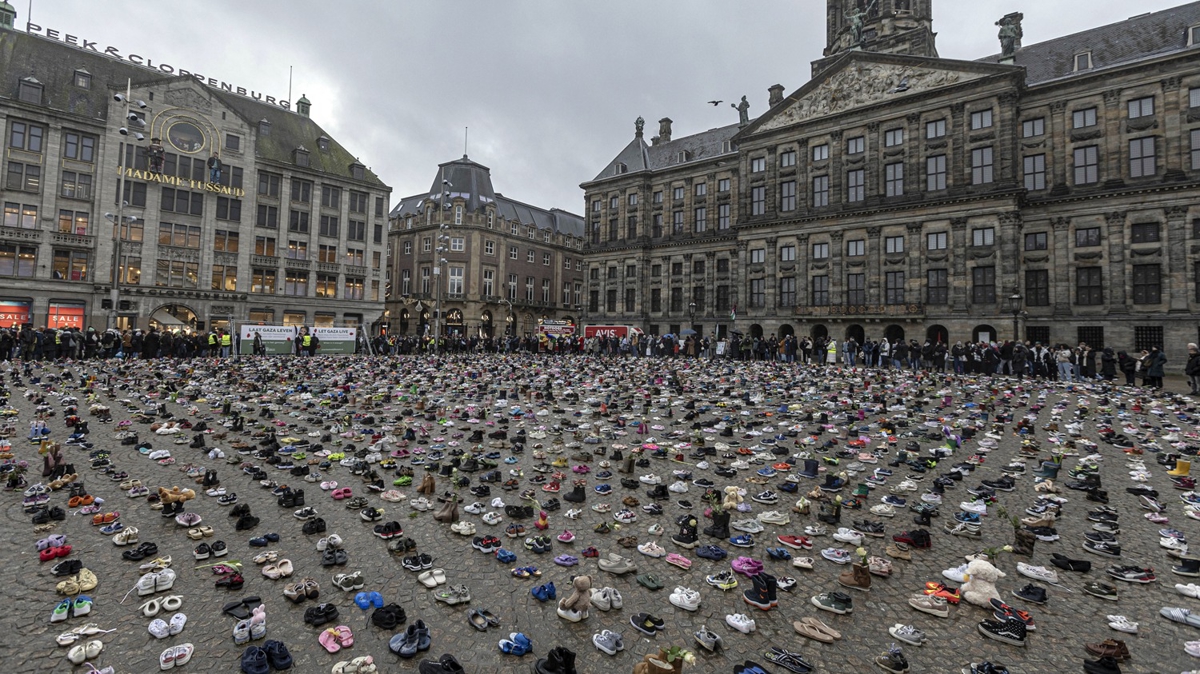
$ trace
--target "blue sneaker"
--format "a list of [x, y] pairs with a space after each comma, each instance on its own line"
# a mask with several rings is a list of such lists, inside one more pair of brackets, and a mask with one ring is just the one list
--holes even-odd
[[519, 460], [515, 457], [509, 457], [505, 459], [504, 458], [504, 463], [507, 464], [514, 464], [518, 463]]
[[782, 484], [778, 487], [780, 491], [783, 491], [787, 493], [796, 493], [798, 490], [798, 484], [790, 482], [787, 482]]
[[980, 516], [976, 513], [959, 512], [955, 514], [955, 519], [960, 522], [976, 524], [980, 524]]
[[696, 554], [699, 557], [718, 561], [724, 559], [728, 553], [718, 546], [712, 545], [705, 545], [697, 549]]
[[499, 562], [507, 564], [516, 561], [517, 557], [514, 553], [504, 548], [501, 548], [496, 551], [496, 557]]
[[786, 560], [791, 559], [791, 554], [784, 548], [767, 548], [767, 553], [772, 559], [781, 560]]
[[754, 540], [751, 534], [745, 534], [734, 537], [730, 539], [730, 544], [736, 547], [741, 547], [746, 548], [753, 547]]
[[773, 477], [778, 473], [773, 467], [767, 466], [763, 468], [758, 470], [757, 473], [760, 476], [768, 478]]
[[119, 521], [105, 526], [100, 529], [100, 533], [107, 535], [113, 535], [125, 529], [124, 525]]
[[888, 495], [883, 497], [882, 501], [887, 504], [897, 507], [904, 507], [907, 503], [906, 499], [901, 498], [894, 495]]
[[596, 485], [595, 490], [596, 492], [602, 495], [606, 495], [612, 493], [612, 487], [607, 484]]

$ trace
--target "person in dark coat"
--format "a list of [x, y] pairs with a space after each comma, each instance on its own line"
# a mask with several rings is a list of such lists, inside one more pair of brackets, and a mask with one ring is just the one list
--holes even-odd
[[1143, 367], [1145, 371], [1145, 382], [1148, 387], [1161, 389], [1163, 386], [1163, 379], [1165, 372], [1166, 357], [1156, 345], [1145, 358]]
[[1134, 386], [1137, 369], [1137, 360], [1131, 357], [1124, 351], [1119, 351], [1117, 354], [1118, 367], [1125, 377], [1125, 386]]
[[1188, 360], [1185, 367], [1185, 373], [1189, 378], [1190, 391], [1191, 395], [1200, 395], [1200, 348], [1194, 343], [1189, 343], [1187, 347], [1188, 351]]
[[1101, 377], [1106, 381], [1114, 381], [1116, 374], [1116, 370], [1117, 360], [1114, 351], [1111, 347], [1105, 347], [1101, 355]]

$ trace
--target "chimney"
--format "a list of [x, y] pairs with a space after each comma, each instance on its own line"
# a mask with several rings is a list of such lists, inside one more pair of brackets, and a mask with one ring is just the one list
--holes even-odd
[[773, 107], [783, 101], [784, 87], [780, 84], [776, 84], [768, 88], [769, 94], [769, 107]]
[[671, 141], [672, 129], [671, 127], [672, 121], [669, 117], [665, 117], [659, 120], [660, 127], [658, 136], [661, 143], [668, 143]]

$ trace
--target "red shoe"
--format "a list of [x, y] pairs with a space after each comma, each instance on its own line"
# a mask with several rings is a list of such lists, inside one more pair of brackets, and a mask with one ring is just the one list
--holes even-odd
[[543, 486], [542, 490], [547, 492], [556, 493], [560, 492], [560, 486], [558, 482], [550, 482]]
[[599, 551], [594, 547], [589, 546], [582, 551], [582, 556], [586, 558], [599, 557]]
[[811, 550], [813, 546], [811, 539], [803, 536], [795, 536], [787, 535], [777, 537], [778, 542], [794, 549], [800, 549]]
[[70, 554], [73, 548], [69, 545], [66, 545], [55, 548], [53, 548], [56, 552], [56, 557], [62, 558]]
[[942, 598], [951, 604], [958, 605], [961, 599], [960, 593], [958, 588], [951, 588], [941, 583], [935, 582], [927, 582], [923, 592], [927, 595], [936, 596]]
[[45, 562], [58, 558], [58, 548], [54, 547], [50, 547], [40, 551], [39, 553], [40, 561]]

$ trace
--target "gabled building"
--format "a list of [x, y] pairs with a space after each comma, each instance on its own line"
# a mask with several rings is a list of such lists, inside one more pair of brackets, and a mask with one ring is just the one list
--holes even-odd
[[[5, 179], [0, 197], [5, 212], [0, 227], [0, 323], [104, 328], [113, 318], [120, 327], [187, 329], [225, 327], [232, 321], [297, 325], [368, 326], [382, 317], [386, 225], [390, 188], [310, 118], [311, 102], [303, 97], [294, 104], [84, 39], [39, 26], [13, 29], [15, 10], [0, 2], [0, 120], [5, 132]], [[123, 173], [124, 203], [120, 215], [133, 220], [121, 229], [119, 301], [114, 311], [108, 307], [114, 266], [115, 228], [105, 216], [118, 214], [117, 191]], [[125, 119], [127, 86], [134, 119]], [[222, 164], [219, 176], [209, 168], [213, 158]]]
[[706, 334], [802, 335], [956, 341], [1011, 339], [1048, 343], [1077, 343], [1131, 349], [1162, 345], [1181, 362], [1183, 345], [1196, 339], [1200, 304], [1200, 3], [1195, 2], [1035, 45], [1021, 46], [1020, 14], [1002, 18], [1001, 53], [972, 61], [939, 58], [935, 49], [931, 0], [828, 0], [829, 41], [810, 81], [786, 97], [780, 85], [769, 90], [769, 110], [746, 123], [675, 138], [668, 119], [648, 145], [638, 123], [634, 140], [593, 180], [586, 182], [588, 275], [585, 307], [587, 321], [632, 323], [658, 335], [690, 326]]
[[[485, 338], [534, 335], [539, 320], [578, 321], [583, 289], [583, 218], [559, 209], [543, 209], [507, 197], [494, 190], [489, 168], [464, 157], [440, 165], [429, 191], [403, 198], [391, 212], [388, 312], [389, 330], [398, 335], [433, 335], [439, 324], [443, 334]], [[440, 304], [441, 320], [436, 316]]]

